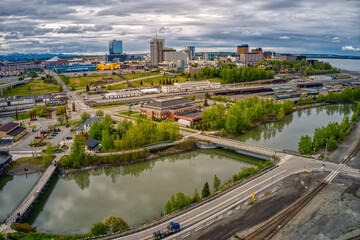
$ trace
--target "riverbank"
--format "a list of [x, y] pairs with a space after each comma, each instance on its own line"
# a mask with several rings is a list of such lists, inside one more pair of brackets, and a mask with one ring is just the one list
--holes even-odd
[[[80, 172], [104, 168], [108, 168], [122, 166], [126, 166], [133, 165], [133, 164], [155, 160], [162, 157], [169, 156], [179, 153], [190, 151], [198, 149], [197, 144], [196, 146], [195, 140], [190, 140], [185, 141], [179, 144], [177, 144], [173, 147], [158, 151], [153, 153], [149, 152], [143, 152], [144, 154], [143, 156], [134, 160], [124, 162], [120, 161], [118, 163], [114, 164], [104, 164], [102, 163], [94, 165], [88, 166], [83, 167], [76, 169], [71, 168], [71, 169], [60, 168], [60, 174], [67, 174], [75, 172]], [[124, 155], [110, 155], [108, 156], [102, 156], [102, 158], [120, 158]]]
[[12, 162], [7, 172], [8, 175], [17, 176], [25, 175], [42, 172], [46, 169], [44, 167], [41, 159], [37, 157], [34, 158], [28, 157], [26, 158], [20, 158], [15, 161]]

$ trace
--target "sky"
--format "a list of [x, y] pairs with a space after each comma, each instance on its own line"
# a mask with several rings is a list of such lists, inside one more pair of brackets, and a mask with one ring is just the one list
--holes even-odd
[[109, 41], [114, 39], [123, 41], [123, 48], [126, 53], [149, 53], [149, 41], [157, 35], [165, 39], [166, 47], [172, 47], [179, 50], [186, 45], [196, 45], [196, 51], [218, 51], [235, 52], [238, 44], [249, 44], [250, 48], [261, 47], [265, 50], [270, 50], [280, 53], [303, 53], [353, 55], [360, 56], [360, 0], [170, 0], [18, 0], [1, 0], [0, 7], [0, 54], [19, 53], [38, 53], [103, 54], [108, 52]]

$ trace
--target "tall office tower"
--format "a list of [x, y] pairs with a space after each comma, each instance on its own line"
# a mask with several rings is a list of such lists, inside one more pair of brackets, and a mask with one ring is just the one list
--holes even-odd
[[121, 54], [123, 53], [122, 40], [111, 40], [113, 41], [109, 41], [109, 52], [110, 56], [112, 54]]
[[195, 57], [195, 46], [191, 45], [187, 45], [186, 47], [185, 45], [185, 50], [189, 50], [191, 53], [191, 58], [189, 59], [193, 60]]
[[163, 51], [165, 47], [165, 40], [163, 39], [155, 38], [150, 41], [150, 60], [151, 66], [156, 66], [161, 62], [164, 60], [163, 53]]
[[237, 47], [237, 56], [240, 56], [240, 54], [244, 54], [249, 53], [249, 46], [247, 44], [243, 44]]
[[262, 48], [255, 48], [257, 49], [253, 49], [252, 48], [251, 53], [262, 54]]

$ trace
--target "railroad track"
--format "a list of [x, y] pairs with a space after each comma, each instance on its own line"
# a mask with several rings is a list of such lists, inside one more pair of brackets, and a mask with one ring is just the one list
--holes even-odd
[[329, 183], [335, 178], [342, 168], [344, 166], [360, 151], [360, 139], [356, 146], [350, 154], [344, 158], [344, 159], [340, 164], [338, 168], [330, 173], [317, 187], [309, 192], [292, 205], [278, 215], [261, 226], [244, 238], [244, 239], [249, 240], [259, 240], [257, 239], [265, 240], [270, 239], [284, 226], [299, 212]]

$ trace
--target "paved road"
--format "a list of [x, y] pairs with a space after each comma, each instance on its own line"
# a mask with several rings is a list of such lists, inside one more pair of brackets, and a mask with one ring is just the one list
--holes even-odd
[[[270, 186], [274, 183], [292, 174], [299, 172], [304, 171], [304, 167], [307, 171], [318, 170], [322, 170], [323, 161], [312, 160], [312, 159], [289, 155], [284, 155], [280, 162], [278, 167], [271, 171], [257, 178], [252, 181], [238, 187], [230, 192], [227, 193], [210, 202], [209, 202], [179, 216], [169, 220], [170, 221], [179, 222], [181, 226], [182, 230], [180, 233], [172, 235], [169, 239], [186, 234], [192, 228], [201, 222], [209, 221], [214, 218], [214, 215], [222, 211], [227, 211], [228, 208], [237, 206], [251, 197], [252, 192], [257, 193]], [[115, 238], [113, 239], [127, 239], [131, 240], [136, 239], [152, 239], [152, 232], [165, 228], [168, 223], [164, 223], [157, 226], [128, 236]], [[332, 163], [327, 163], [324, 170], [329, 171], [334, 171], [339, 165]], [[346, 167], [346, 171], [355, 171], [357, 170]], [[357, 176], [360, 177], [360, 172]]]

